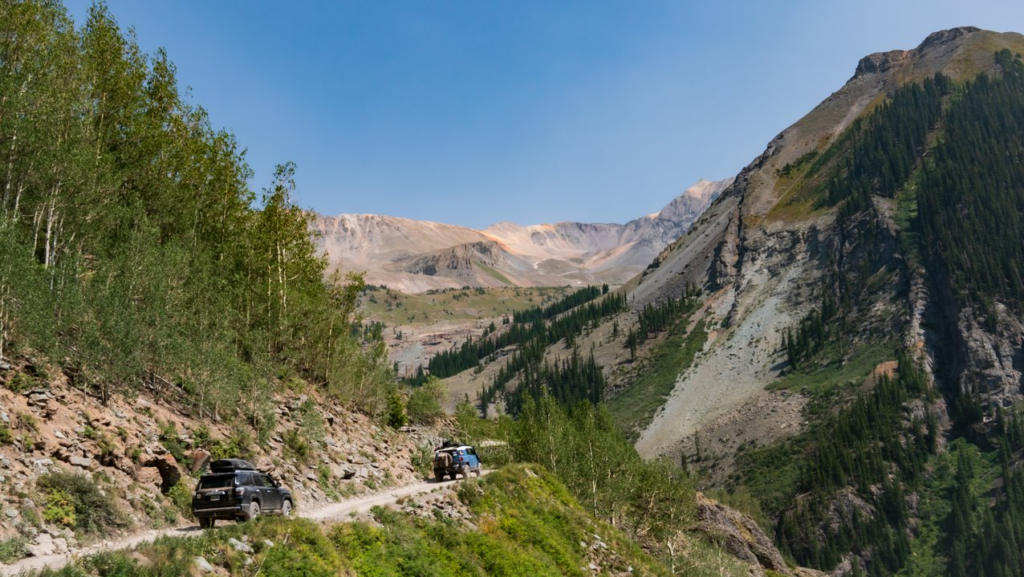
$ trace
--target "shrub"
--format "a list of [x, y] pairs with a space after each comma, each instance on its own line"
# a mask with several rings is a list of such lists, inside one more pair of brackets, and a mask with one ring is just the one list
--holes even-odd
[[31, 413], [18, 413], [17, 417], [20, 430], [21, 429], [33, 432], [38, 432], [39, 428], [37, 419]]
[[433, 468], [433, 458], [434, 452], [432, 448], [429, 444], [420, 444], [416, 449], [411, 458], [413, 466], [418, 473], [428, 477], [432, 474]]
[[16, 373], [8, 382], [8, 388], [13, 392], [19, 394], [34, 387], [35, 384], [32, 378], [23, 373]]
[[74, 527], [76, 524], [76, 518], [74, 504], [72, 498], [65, 491], [59, 490], [51, 490], [46, 497], [46, 503], [43, 516], [47, 522], [58, 524], [67, 527]]
[[409, 422], [406, 414], [405, 407], [400, 394], [396, 392], [393, 392], [387, 396], [387, 402], [385, 414], [385, 424], [393, 428], [398, 428], [404, 426]]
[[230, 458], [252, 459], [253, 438], [246, 430], [237, 430], [232, 436], [227, 439], [216, 441], [212, 441], [209, 450], [212, 460]]
[[206, 424], [201, 424], [195, 428], [192, 433], [193, 445], [197, 448], [203, 448], [207, 449], [211, 447], [214, 442], [211, 431]]
[[431, 375], [423, 385], [412, 392], [407, 404], [407, 410], [410, 421], [420, 424], [432, 424], [443, 415], [442, 403], [445, 396], [445, 391], [443, 381]]
[[54, 471], [41, 476], [37, 481], [37, 485], [46, 497], [47, 504], [44, 514], [46, 520], [59, 523], [86, 533], [100, 533], [114, 527], [124, 526], [127, 521], [109, 496], [105, 495], [92, 479], [84, 475], [61, 471]]
[[4, 445], [8, 445], [13, 444], [14, 440], [13, 434], [11, 430], [8, 426], [0, 426], [0, 444]]
[[172, 422], [165, 423], [158, 421], [157, 425], [160, 431], [159, 436], [160, 441], [177, 462], [187, 468], [191, 468], [191, 463], [186, 454], [186, 447], [179, 437], [176, 425]]
[[0, 540], [0, 563], [9, 564], [28, 556], [28, 543], [26, 539], [22, 537], [13, 537], [8, 539]]
[[[193, 494], [195, 489], [194, 484], [188, 477], [182, 477], [169, 491], [167, 495], [177, 510], [184, 517], [190, 520], [194, 519], [191, 508]], [[168, 516], [168, 523], [173, 523], [177, 520]]]
[[309, 445], [300, 433], [298, 429], [289, 429], [284, 433], [283, 438], [285, 446], [285, 452], [292, 457], [304, 461], [308, 460], [310, 453], [310, 449]]
[[111, 436], [101, 433], [100, 433], [96, 440], [100, 453], [100, 461], [107, 464], [114, 455], [117, 447], [110, 437]]
[[325, 429], [323, 417], [317, 409], [312, 400], [307, 400], [301, 404], [295, 414], [295, 417], [300, 426], [303, 437], [306, 443], [314, 447], [320, 447], [325, 437]]

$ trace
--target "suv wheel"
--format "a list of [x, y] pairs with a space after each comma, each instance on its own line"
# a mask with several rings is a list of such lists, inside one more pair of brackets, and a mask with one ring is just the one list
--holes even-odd
[[283, 517], [288, 517], [291, 515], [292, 507], [292, 502], [289, 500], [284, 500], [281, 513]]
[[444, 472], [440, 471], [436, 471], [435, 474], [435, 481], [440, 482], [444, 481], [445, 476]]
[[255, 520], [259, 515], [261, 510], [258, 502], [253, 501], [250, 505], [247, 513], [245, 517], [247, 521], [248, 520]]
[[203, 529], [213, 528], [216, 520], [212, 517], [201, 517], [198, 519], [200, 528]]

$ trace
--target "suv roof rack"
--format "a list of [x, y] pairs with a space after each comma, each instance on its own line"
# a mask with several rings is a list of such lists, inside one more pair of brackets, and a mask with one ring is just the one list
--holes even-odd
[[216, 473], [226, 473], [243, 470], [250, 470], [255, 471], [256, 467], [248, 461], [240, 459], [220, 459], [211, 462], [210, 467], [211, 472]]

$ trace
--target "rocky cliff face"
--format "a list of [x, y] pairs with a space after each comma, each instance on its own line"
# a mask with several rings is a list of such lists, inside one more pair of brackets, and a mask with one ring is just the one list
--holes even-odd
[[[388, 286], [406, 292], [419, 292], [434, 288], [470, 286], [558, 286], [568, 284], [620, 284], [642, 270], [661, 249], [684, 233], [731, 181], [699, 181], [659, 212], [621, 224], [565, 222], [527, 226], [503, 222], [479, 231], [445, 224], [375, 215], [316, 216], [312, 230], [335, 270], [365, 272], [368, 283]], [[493, 271], [468, 272], [472, 261], [490, 267]]]
[[859, 338], [883, 335], [921, 348], [930, 367], [937, 348], [929, 343], [946, 336], [925, 329], [944, 317], [955, 342], [954, 359], [942, 367], [955, 379], [983, 377], [978, 385], [1002, 405], [1020, 398], [1022, 359], [1021, 345], [1024, 323], [1010, 315], [1001, 315], [997, 330], [981, 326], [972, 310], [959, 310], [923, 272], [909, 269], [902, 251], [893, 201], [876, 198], [876, 213], [838, 226], [834, 211], [815, 205], [810, 196], [822, 184], [790, 178], [784, 168], [806, 161], [808, 153], [821, 153], [854, 121], [904, 84], [942, 73], [961, 81], [993, 68], [993, 52], [1005, 46], [1018, 53], [1024, 46], [1024, 36], [960, 28], [933, 34], [914, 50], [879, 53], [864, 58], [847, 84], [770, 142], [764, 153], [747, 166], [685, 235], [665, 248], [642, 273], [626, 284], [633, 307], [680, 295], [687, 283], [695, 283], [711, 295], [704, 315], [713, 333], [699, 363], [677, 379], [675, 390], [636, 445], [644, 456], [679, 455], [693, 450], [694, 434], [707, 424], [759, 397], [782, 368], [781, 336], [820, 302], [821, 289], [840, 275], [847, 282], [868, 287], [857, 313]]

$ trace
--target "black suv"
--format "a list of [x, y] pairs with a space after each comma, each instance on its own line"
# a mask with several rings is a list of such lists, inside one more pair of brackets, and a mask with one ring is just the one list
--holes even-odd
[[249, 462], [238, 459], [224, 459], [211, 462], [211, 473], [203, 475], [199, 481], [192, 502], [192, 511], [202, 528], [213, 527], [216, 519], [252, 520], [264, 513], [271, 513], [289, 516], [294, 506], [292, 494], [269, 475], [258, 470]]

